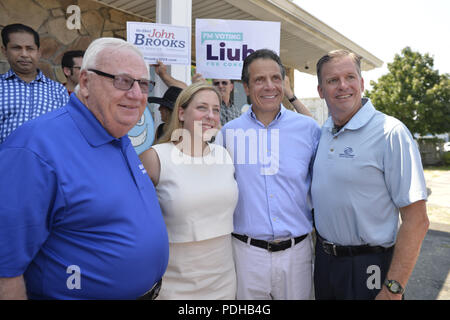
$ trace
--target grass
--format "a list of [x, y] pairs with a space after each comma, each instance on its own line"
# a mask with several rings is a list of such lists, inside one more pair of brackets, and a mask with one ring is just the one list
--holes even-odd
[[442, 166], [428, 166], [424, 167], [424, 171], [449, 171], [450, 169], [450, 165], [444, 165]]

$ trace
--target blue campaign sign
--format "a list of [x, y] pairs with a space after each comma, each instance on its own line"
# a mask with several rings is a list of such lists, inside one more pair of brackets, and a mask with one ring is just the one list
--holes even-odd
[[154, 121], [150, 111], [148, 104], [141, 118], [138, 122], [128, 133], [128, 135], [135, 150], [138, 155], [149, 148], [152, 144], [154, 140]]

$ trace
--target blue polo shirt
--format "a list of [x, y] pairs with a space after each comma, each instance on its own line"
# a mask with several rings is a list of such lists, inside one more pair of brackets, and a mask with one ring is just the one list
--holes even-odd
[[233, 160], [235, 167], [235, 175], [239, 190], [238, 203], [234, 213], [234, 232], [247, 235], [253, 238], [265, 240], [274, 240], [300, 236], [312, 232], [312, 222], [310, 192], [312, 163], [320, 136], [320, 128], [314, 119], [293, 112], [281, 106], [280, 111], [275, 118], [267, 127], [257, 119], [251, 107], [246, 113], [224, 125], [216, 141], [226, 146]]
[[67, 106], [28, 122], [13, 132], [0, 147], [0, 277], [14, 277], [24, 274], [28, 296], [33, 299], [134, 299], [145, 293], [162, 277], [168, 263], [168, 237], [154, 188], [127, 136], [117, 139], [109, 135], [89, 110], [73, 94]]

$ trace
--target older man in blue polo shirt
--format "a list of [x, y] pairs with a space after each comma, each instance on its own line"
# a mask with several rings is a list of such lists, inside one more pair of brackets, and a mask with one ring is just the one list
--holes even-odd
[[286, 109], [281, 103], [284, 95], [283, 81], [285, 76], [284, 68], [277, 54], [269, 50], [264, 49], [255, 51], [245, 59], [242, 74], [244, 88], [252, 103], [251, 107], [246, 113], [224, 125], [221, 132], [235, 165], [235, 174], [239, 189], [239, 199], [234, 215], [233, 245], [237, 276], [237, 299], [310, 299], [312, 295], [312, 246], [309, 234], [312, 230], [312, 221], [310, 200], [311, 166], [319, 139], [320, 131], [318, 124], [310, 117], [298, 114]]
[[0, 271], [0, 298], [63, 299], [119, 299], [154, 298], [168, 262], [168, 237], [154, 188], [131, 144], [127, 134], [140, 118], [145, 108], [149, 85], [148, 67], [138, 49], [123, 40], [110, 38], [102, 38], [94, 41], [86, 51], [80, 74], [79, 89], [66, 106], [28, 122], [13, 132], [0, 147]]
[[0, 144], [5, 140], [8, 135], [25, 122], [48, 112], [64, 106], [68, 101], [69, 97], [63, 85], [48, 78], [37, 67], [40, 57], [40, 47], [39, 34], [31, 28], [22, 24], [12, 24], [4, 27], [1, 32], [3, 45], [1, 50], [7, 58], [11, 68], [7, 73], [0, 75]]
[[[317, 66], [319, 96], [326, 100], [331, 116], [324, 125], [313, 169], [312, 198], [315, 211], [315, 222], [318, 233], [316, 249], [315, 276], [315, 290], [317, 299], [401, 299], [409, 277], [412, 272], [428, 227], [425, 202], [427, 194], [420, 156], [418, 149], [408, 129], [398, 120], [377, 111], [369, 100], [361, 97], [364, 87], [360, 69], [360, 58], [354, 54], [343, 50], [336, 50], [319, 59]], [[402, 219], [402, 224], [398, 230], [399, 211]]]

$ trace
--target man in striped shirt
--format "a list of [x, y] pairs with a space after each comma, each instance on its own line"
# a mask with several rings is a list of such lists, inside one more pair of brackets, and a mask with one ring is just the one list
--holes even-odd
[[0, 143], [2, 143], [14, 130], [25, 122], [45, 113], [53, 110], [65, 105], [68, 101], [68, 95], [66, 89], [61, 84], [46, 77], [37, 67], [40, 57], [40, 45], [38, 33], [30, 27], [20, 24], [11, 24], [3, 28], [1, 33], [3, 45], [2, 52], [6, 57], [11, 68], [7, 73], [0, 75]]

